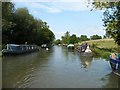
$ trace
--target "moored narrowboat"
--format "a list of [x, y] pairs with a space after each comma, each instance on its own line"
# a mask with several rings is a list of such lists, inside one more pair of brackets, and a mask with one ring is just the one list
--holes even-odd
[[29, 45], [25, 44], [23, 45], [11, 44], [7, 44], [6, 46], [2, 51], [2, 55], [17, 55], [21, 54], [34, 52], [39, 50], [38, 46], [36, 45]]
[[113, 73], [114, 73], [119, 76], [120, 76], [120, 56], [118, 56], [113, 58], [111, 54], [110, 56], [110, 63]]
[[74, 49], [74, 44], [71, 44], [67, 45], [67, 48], [70, 49]]
[[77, 51], [81, 53], [82, 52], [89, 53], [93, 52], [90, 50], [90, 46], [86, 43], [85, 43], [81, 45], [76, 48]]

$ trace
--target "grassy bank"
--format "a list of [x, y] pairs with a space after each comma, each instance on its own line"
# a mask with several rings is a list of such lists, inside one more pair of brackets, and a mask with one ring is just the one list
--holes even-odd
[[[107, 58], [108, 59], [111, 52], [117, 52], [117, 43], [116, 45], [113, 39], [100, 39], [98, 40], [94, 40], [86, 41], [91, 47], [91, 49], [93, 53], [94, 56], [98, 57]], [[82, 43], [84, 43], [83, 41]]]

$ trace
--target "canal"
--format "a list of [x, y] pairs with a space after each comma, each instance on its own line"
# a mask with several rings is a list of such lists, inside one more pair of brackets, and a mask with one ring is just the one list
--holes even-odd
[[117, 88], [118, 86], [118, 76], [115, 75], [111, 72], [111, 68], [108, 61], [106, 59], [100, 58], [96, 58], [83, 54], [79, 54], [79, 53], [75, 51], [69, 50], [67, 48], [58, 46], [54, 46], [53, 48], [47, 51], [47, 50], [42, 49], [38, 52], [33, 53], [25, 55], [3, 57], [2, 62], [2, 87], [5, 88]]

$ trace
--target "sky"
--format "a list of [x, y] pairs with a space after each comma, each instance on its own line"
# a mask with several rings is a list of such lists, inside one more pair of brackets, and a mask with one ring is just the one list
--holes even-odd
[[21, 8], [26, 7], [29, 11], [29, 13], [33, 15], [35, 18], [40, 19], [48, 23], [49, 26], [51, 31], [55, 34], [56, 39], [61, 39], [61, 36], [63, 36], [67, 30], [68, 31], [70, 32], [70, 35], [75, 34], [79, 37], [82, 35], [87, 35], [89, 37], [96, 34], [103, 36], [105, 33], [105, 31], [103, 29], [103, 24], [102, 19], [103, 15], [102, 14], [103, 12], [99, 10], [97, 10], [89, 11], [93, 8], [91, 6], [87, 7], [88, 6], [88, 2], [87, 4], [84, 0], [82, 2], [76, 1], [72, 2], [74, 1], [58, 2], [60, 1], [52, 2], [44, 1], [43, 3], [42, 1], [36, 2], [30, 2], [26, 1], [22, 2], [17, 2], [13, 1], [14, 5], [15, 3], [15, 8]]

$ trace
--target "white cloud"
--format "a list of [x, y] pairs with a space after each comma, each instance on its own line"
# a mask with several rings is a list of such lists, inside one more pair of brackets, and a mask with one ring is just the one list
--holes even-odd
[[78, 11], [89, 10], [88, 6], [87, 8], [88, 3], [86, 2], [68, 2], [70, 3], [66, 2], [62, 3], [64, 2], [60, 3], [62, 2], [57, 2], [50, 4], [52, 5], [52, 9], [56, 8], [61, 10], [61, 11], [65, 10], [63, 11]]
[[[92, 0], [73, 0], [75, 1], [71, 0], [34, 0], [36, 1], [32, 0], [12, 0], [12, 2], [83, 2], [88, 1], [92, 2]], [[9, 1], [7, 0], [1, 0], [4, 1]]]
[[[86, 1], [93, 2], [93, 0], [73, 0], [75, 1], [71, 0], [34, 0], [36, 1], [32, 0], [11, 0], [13, 2], [82, 2]], [[94, 2], [116, 2], [120, 1], [120, 0], [94, 0]], [[10, 0], [2, 0], [2, 2], [9, 2]]]
[[24, 4], [24, 6], [28, 7], [26, 8], [31, 8], [35, 10], [36, 9], [42, 9], [46, 11], [47, 12], [54, 13], [58, 13], [64, 11], [79, 11], [90, 10], [91, 9], [90, 5], [88, 8], [87, 5], [88, 7], [88, 2], [38, 2], [40, 3], [36, 2], [28, 2], [30, 3], [27, 2], [22, 3]]

